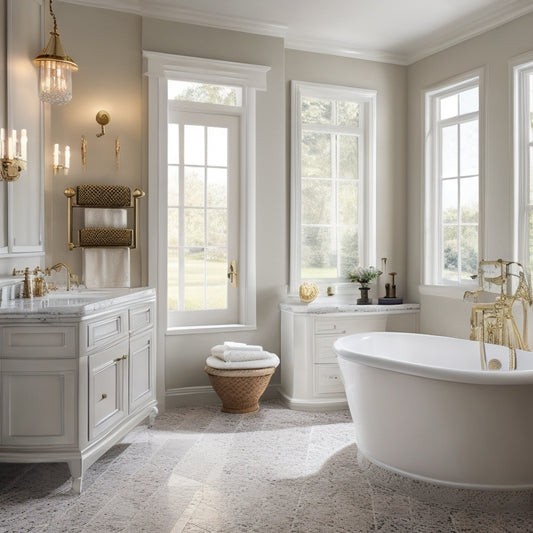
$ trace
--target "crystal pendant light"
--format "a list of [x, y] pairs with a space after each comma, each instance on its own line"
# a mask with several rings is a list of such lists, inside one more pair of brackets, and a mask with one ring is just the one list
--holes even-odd
[[54, 28], [50, 35], [51, 36], [47, 45], [33, 61], [35, 65], [40, 67], [40, 92], [39, 96], [41, 100], [48, 103], [61, 105], [70, 101], [72, 97], [72, 72], [78, 70], [78, 67], [71, 57], [66, 54], [60, 39], [60, 35], [58, 31], [57, 22], [52, 6], [53, 0], [50, 0], [50, 14], [53, 20]]

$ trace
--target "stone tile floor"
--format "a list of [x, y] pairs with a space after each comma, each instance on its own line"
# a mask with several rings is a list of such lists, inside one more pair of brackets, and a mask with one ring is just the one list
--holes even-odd
[[221, 413], [218, 406], [177, 408], [158, 416], [154, 428], [139, 426], [88, 470], [84, 477], [84, 490], [79, 496], [71, 492], [67, 464], [42, 464], [36, 465], [0, 464], [0, 532], [167, 532], [171, 533], [240, 532], [298, 533], [357, 532], [521, 532], [533, 531], [533, 491], [478, 491], [446, 488], [404, 478], [375, 466], [358, 456], [349, 412], [312, 413], [287, 410], [278, 401], [266, 401], [257, 413], [234, 415]]

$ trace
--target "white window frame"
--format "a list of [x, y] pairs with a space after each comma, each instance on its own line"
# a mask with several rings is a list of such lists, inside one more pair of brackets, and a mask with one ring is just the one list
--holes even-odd
[[[307, 96], [335, 100], [357, 101], [361, 107], [361, 141], [359, 156], [359, 202], [358, 209], [360, 224], [359, 231], [361, 236], [360, 265], [370, 266], [376, 258], [376, 116], [377, 91], [350, 87], [303, 82], [292, 80], [291, 85], [291, 237], [290, 260], [290, 284], [289, 291], [291, 295], [297, 295], [301, 279], [301, 150], [302, 132], [301, 109], [302, 97]], [[313, 280], [319, 283], [330, 284], [334, 282], [341, 293], [344, 285], [349, 286], [349, 281], [345, 279], [335, 280]]]
[[423, 284], [452, 287], [457, 286], [464, 288], [477, 286], [475, 281], [465, 280], [451, 281], [442, 279], [440, 249], [441, 251], [441, 206], [439, 173], [440, 159], [440, 138], [437, 131], [437, 106], [440, 98], [477, 85], [479, 93], [478, 128], [478, 139], [479, 145], [478, 156], [479, 160], [478, 177], [479, 210], [478, 215], [478, 260], [483, 259], [485, 233], [484, 228], [484, 184], [485, 154], [484, 150], [485, 142], [485, 102], [484, 73], [483, 69], [477, 69], [448, 80], [424, 92], [422, 101], [424, 122], [424, 159], [422, 176], [424, 195], [424, 205], [422, 227], [423, 250], [421, 255], [423, 278]]
[[529, 215], [533, 208], [530, 204], [530, 158], [529, 151], [532, 144], [529, 137], [530, 125], [527, 117], [530, 107], [529, 82], [528, 77], [533, 74], [533, 51], [511, 59], [510, 64], [512, 69], [513, 119], [512, 129], [513, 133], [513, 164], [514, 168], [513, 215], [513, 252], [515, 260], [522, 263], [526, 269], [531, 270], [529, 254], [529, 242], [533, 237], [529, 232]]
[[[256, 196], [256, 159], [255, 155], [256, 133], [256, 91], [267, 89], [266, 77], [270, 67], [146, 51], [143, 51], [144, 73], [148, 78], [148, 130], [149, 134], [148, 161], [149, 168], [148, 185], [149, 214], [148, 221], [148, 277], [150, 285], [156, 287], [159, 298], [158, 310], [159, 324], [167, 334], [193, 334], [207, 332], [221, 332], [251, 330], [256, 329], [256, 240], [255, 236], [256, 220], [255, 200]], [[167, 131], [168, 125], [167, 110], [168, 106], [167, 83], [169, 79], [227, 85], [240, 86], [244, 90], [241, 114], [240, 157], [240, 217], [239, 324], [169, 327], [167, 313], [167, 269], [166, 258], [167, 236]]]

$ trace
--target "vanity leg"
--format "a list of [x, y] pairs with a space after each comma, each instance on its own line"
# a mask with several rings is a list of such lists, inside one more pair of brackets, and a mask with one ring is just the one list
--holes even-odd
[[72, 489], [75, 493], [80, 494], [82, 489], [82, 477], [83, 473], [82, 460], [81, 459], [77, 459], [73, 460], [67, 461], [72, 478]]
[[153, 426], [156, 417], [159, 412], [156, 406], [155, 405], [152, 409], [151, 413], [148, 416], [148, 428], [150, 428]]

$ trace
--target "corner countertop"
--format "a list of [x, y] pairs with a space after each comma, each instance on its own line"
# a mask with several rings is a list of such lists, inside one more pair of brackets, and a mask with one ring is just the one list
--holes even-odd
[[9, 319], [34, 318], [38, 319], [70, 317], [81, 317], [104, 311], [112, 306], [134, 303], [139, 300], [155, 298], [155, 288], [140, 287], [138, 288], [92, 289], [74, 289], [70, 291], [62, 290], [54, 291], [42, 297], [26, 298], [19, 298], [3, 301], [0, 306], [0, 320]]
[[345, 313], [392, 314], [396, 314], [418, 312], [420, 308], [420, 304], [414, 303], [407, 303], [391, 305], [380, 305], [376, 304], [364, 305], [360, 305], [331, 300], [323, 299], [319, 299], [308, 304], [301, 302], [285, 302], [280, 304], [280, 310], [300, 314], [322, 314]]

